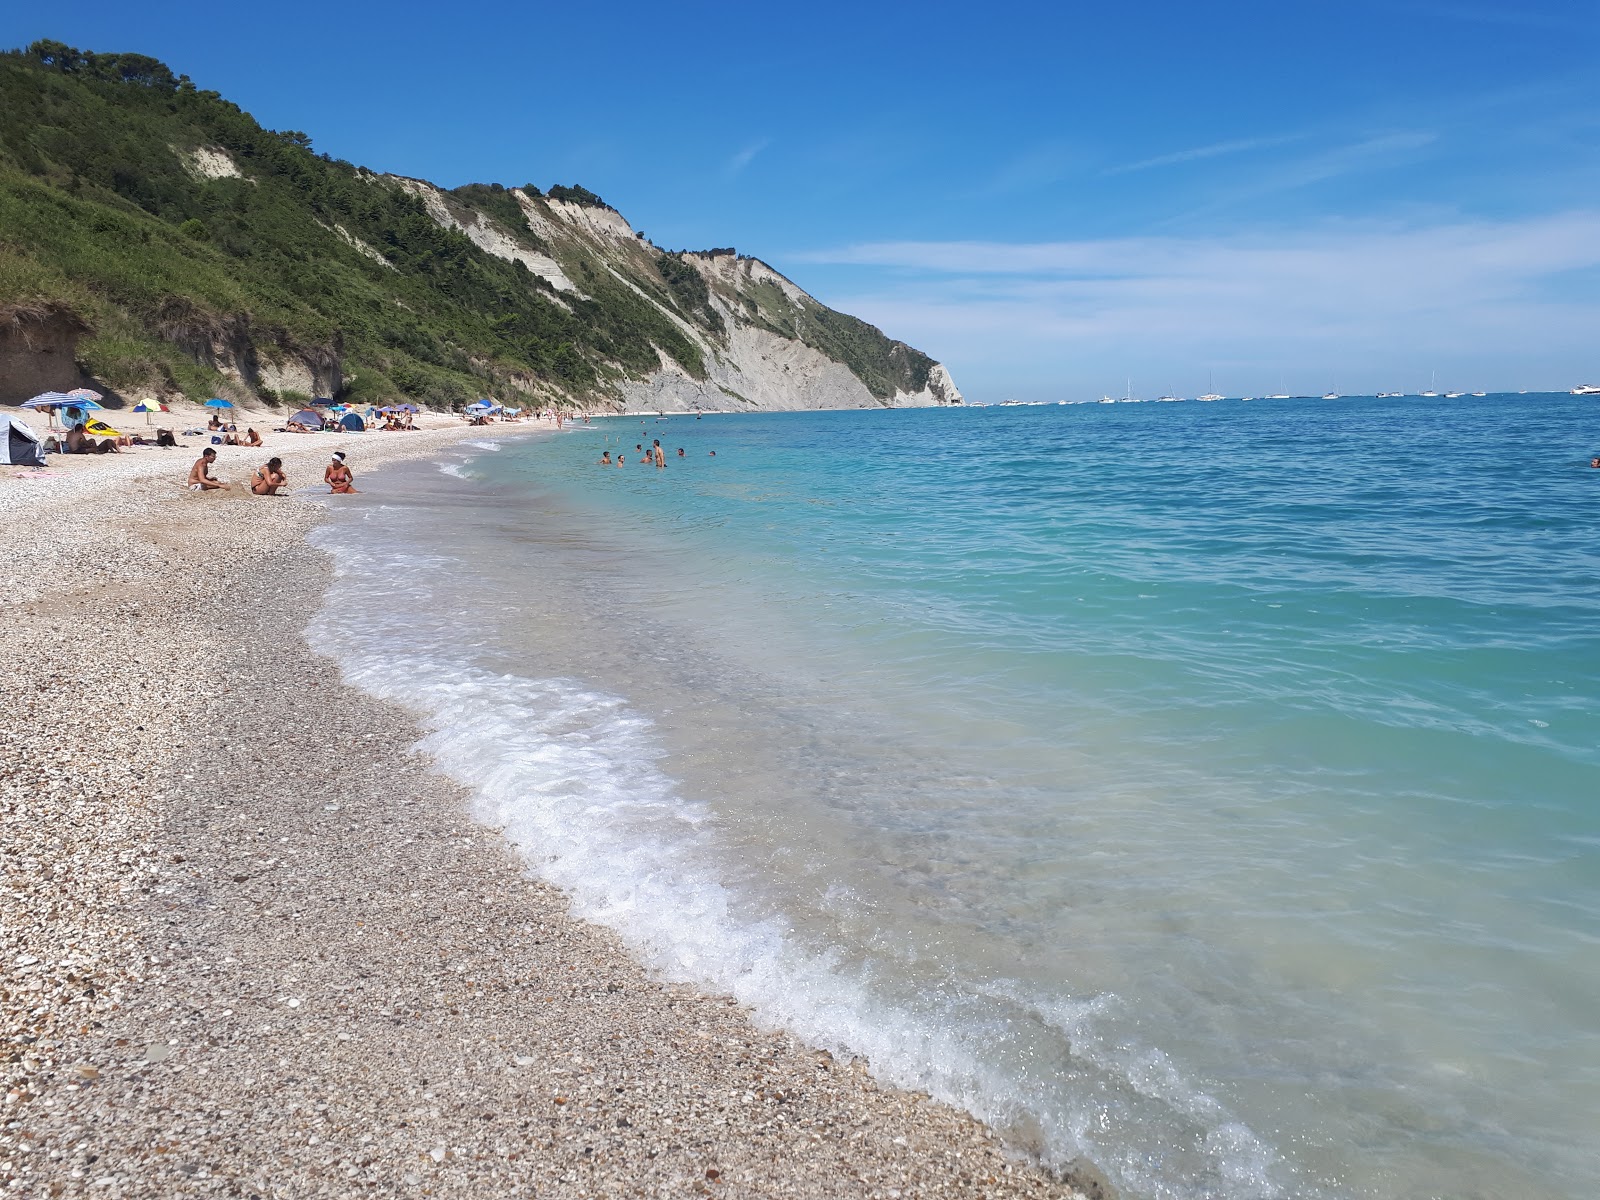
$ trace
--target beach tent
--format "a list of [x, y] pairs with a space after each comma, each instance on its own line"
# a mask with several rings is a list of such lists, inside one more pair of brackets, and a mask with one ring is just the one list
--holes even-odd
[[312, 409], [303, 409], [289, 416], [288, 421], [313, 427], [320, 428], [323, 418], [321, 414]]
[[43, 448], [38, 435], [25, 423], [8, 415], [0, 415], [0, 424], [4, 425], [3, 435], [0, 439], [0, 463], [15, 465], [43, 466], [45, 462]]
[[347, 431], [356, 432], [364, 431], [365, 425], [360, 415], [352, 412], [346, 414], [342, 417], [340, 422]]

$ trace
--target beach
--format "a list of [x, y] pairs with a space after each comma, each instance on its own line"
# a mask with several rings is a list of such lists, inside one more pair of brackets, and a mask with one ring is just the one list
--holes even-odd
[[[7, 1045], [0, 1183], [20, 1195], [473, 1195], [1065, 1196], [1100, 1192], [1089, 1167], [1069, 1180], [1031, 1166], [972, 1117], [924, 1095], [879, 1085], [864, 1061], [843, 1062], [762, 1024], [730, 1000], [652, 979], [609, 930], [571, 918], [562, 893], [534, 878], [496, 830], [472, 822], [463, 790], [429, 768], [412, 714], [348, 687], [305, 639], [332, 577], [327, 557], [304, 540], [323, 517], [322, 500], [186, 493], [180, 485], [202, 442], [50, 463], [50, 475], [4, 470], [0, 502], [15, 540], [2, 566], [11, 652], [0, 708], [8, 749], [0, 790], [8, 894], [0, 930], [0, 1028]], [[359, 488], [371, 467], [531, 426], [478, 429], [442, 419], [421, 434], [267, 436], [260, 451], [220, 447], [216, 475], [237, 482], [269, 455], [283, 456], [293, 488], [316, 481], [332, 447], [348, 450]]]

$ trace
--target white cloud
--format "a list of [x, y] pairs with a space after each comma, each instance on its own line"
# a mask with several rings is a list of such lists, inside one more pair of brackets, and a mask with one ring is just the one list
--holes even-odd
[[1174, 165], [1275, 147], [1300, 140], [1303, 135], [1296, 134], [1273, 137], [1262, 137], [1219, 142], [1166, 154], [1108, 168], [1103, 171], [1102, 175], [1110, 176]]
[[722, 170], [723, 177], [730, 179], [740, 174], [748, 167], [755, 157], [771, 144], [771, 138], [763, 138], [749, 144], [730, 157], [724, 164]]
[[865, 244], [800, 256], [810, 262], [883, 269], [875, 284], [831, 301], [926, 349], [972, 379], [986, 375], [1099, 388], [1133, 370], [1175, 388], [1204, 385], [1206, 364], [1236, 363], [1241, 373], [1232, 391], [1274, 390], [1281, 371], [1306, 370], [1307, 379], [1288, 386], [1321, 391], [1334, 372], [1347, 390], [1415, 384], [1431, 367], [1473, 374], [1458, 385], [1538, 387], [1595, 374], [1595, 331], [1600, 328], [1600, 288], [1573, 286], [1569, 274], [1600, 269], [1600, 211], [1578, 211], [1519, 220], [1450, 222], [1426, 226], [1338, 223], [1297, 230], [1214, 237], [1145, 237], [1052, 243], [894, 242]]

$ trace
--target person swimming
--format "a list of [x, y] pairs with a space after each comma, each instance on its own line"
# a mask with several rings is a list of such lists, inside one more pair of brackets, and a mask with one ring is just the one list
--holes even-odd
[[610, 454], [610, 450], [604, 450], [598, 465], [612, 465]]

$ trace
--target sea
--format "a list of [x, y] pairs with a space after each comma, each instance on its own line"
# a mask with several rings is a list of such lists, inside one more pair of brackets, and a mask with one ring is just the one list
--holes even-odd
[[[1128, 1200], [1570, 1200], [1600, 1195], [1600, 537], [1600, 400], [1559, 394], [614, 417], [538, 437], [500, 426], [432, 461], [373, 471], [315, 536], [337, 571], [311, 637], [356, 686], [415, 711], [436, 768], [467, 786], [476, 818], [505, 830], [534, 873], [566, 890], [576, 916], [611, 927], [657, 976], [736, 997], [755, 1017], [971, 1111], [1046, 1165], [1093, 1162]], [[665, 469], [639, 462], [659, 438]]]

